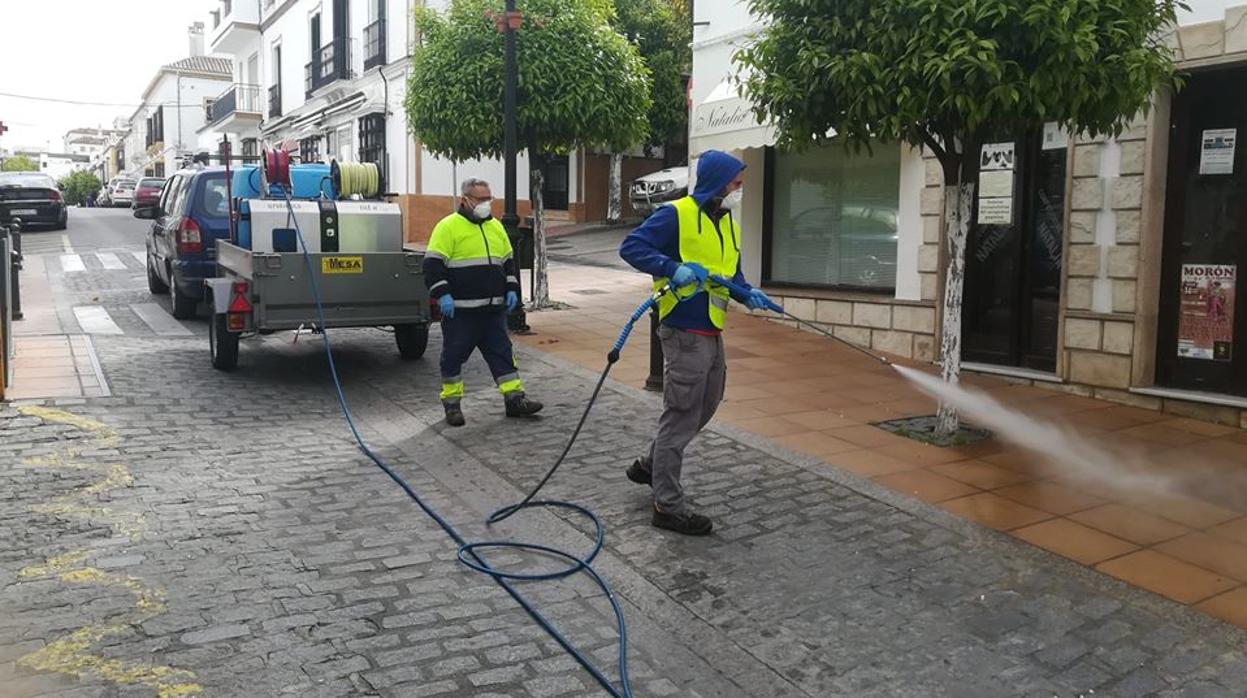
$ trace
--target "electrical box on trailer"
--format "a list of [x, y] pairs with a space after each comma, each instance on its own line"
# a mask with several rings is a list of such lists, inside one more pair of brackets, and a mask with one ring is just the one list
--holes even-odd
[[398, 252], [403, 250], [404, 235], [401, 211], [398, 205], [382, 202], [313, 200], [287, 201], [253, 199], [246, 201], [247, 240], [240, 235], [240, 245], [260, 253], [299, 252], [295, 220], [310, 253], [339, 253]]

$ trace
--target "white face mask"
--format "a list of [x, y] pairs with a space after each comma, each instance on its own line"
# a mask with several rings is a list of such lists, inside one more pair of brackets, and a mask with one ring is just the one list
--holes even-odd
[[739, 210], [743, 200], [743, 189], [738, 189], [724, 197], [721, 205], [723, 209], [734, 212]]
[[492, 206], [491, 202], [486, 201], [478, 204], [474, 207], [473, 212], [474, 216], [478, 219], [484, 219], [490, 217], [492, 214]]

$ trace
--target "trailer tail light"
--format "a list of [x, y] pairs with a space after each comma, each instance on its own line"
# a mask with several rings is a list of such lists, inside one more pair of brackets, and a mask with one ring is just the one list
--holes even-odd
[[246, 282], [234, 282], [231, 287], [231, 300], [227, 312], [227, 328], [233, 332], [240, 332], [246, 330], [248, 318], [254, 309], [248, 297], [248, 286]]
[[177, 248], [180, 253], [200, 253], [204, 250], [201, 229], [193, 219], [183, 218], [178, 223], [174, 231]]
[[432, 321], [439, 322], [443, 319], [440, 309], [440, 305], [436, 299], [430, 299], [431, 317]]

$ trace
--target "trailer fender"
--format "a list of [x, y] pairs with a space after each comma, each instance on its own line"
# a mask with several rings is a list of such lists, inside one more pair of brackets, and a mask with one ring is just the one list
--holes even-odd
[[206, 286], [213, 304], [213, 314], [223, 314], [227, 313], [231, 299], [231, 293], [232, 281], [227, 278], [213, 278], [204, 280]]

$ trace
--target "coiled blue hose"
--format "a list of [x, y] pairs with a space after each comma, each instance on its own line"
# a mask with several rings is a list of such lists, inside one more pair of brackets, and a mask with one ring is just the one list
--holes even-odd
[[[313, 264], [296, 217], [289, 192], [284, 192], [289, 211], [288, 224], [292, 224], [298, 236], [324, 341], [325, 351], [337, 400], [354, 440], [364, 454], [393, 480], [458, 546], [458, 558], [465, 566], [489, 576], [511, 596], [533, 619], [609, 693], [617, 698], [632, 698], [627, 657], [627, 629], [622, 609], [612, 589], [591, 565], [604, 546], [604, 526], [599, 518], [587, 508], [565, 501], [533, 499], [570, 453], [611, 368], [615, 363], [635, 324], [667, 289], [657, 292], [634, 313], [610, 352], [608, 363], [599, 380], [573, 434], [561, 455], [542, 481], [520, 503], [499, 509], [488, 517], [487, 525], [502, 521], [525, 507], [553, 507], [573, 511], [590, 519], [595, 526], [594, 545], [584, 558], [549, 546], [511, 541], [489, 541], [469, 543], [450, 523], [437, 512], [383, 459], [370, 448], [360, 434], [344, 394], [334, 359]], [[606, 596], [615, 615], [619, 640], [619, 683], [618, 687], [580, 651], [516, 589], [511, 582], [558, 580], [582, 571], [589, 575]], [[497, 549], [508, 549], [554, 555], [570, 563], [563, 569], [545, 573], [513, 573], [493, 568], [479, 553]]]

